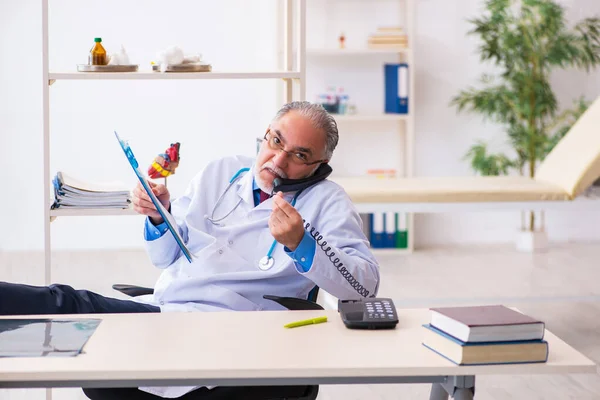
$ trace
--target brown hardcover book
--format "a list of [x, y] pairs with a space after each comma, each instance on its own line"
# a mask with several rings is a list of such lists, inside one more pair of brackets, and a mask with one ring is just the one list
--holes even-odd
[[509, 363], [523, 363], [546, 362], [548, 357], [548, 343], [543, 340], [511, 341], [506, 342], [470, 343], [464, 343], [430, 325], [424, 325], [425, 330], [422, 344], [453, 362], [460, 365], [502, 364]]
[[502, 305], [491, 305], [489, 306], [476, 306], [431, 308], [431, 325], [464, 342], [507, 341], [532, 340], [543, 339], [545, 327], [544, 322]]

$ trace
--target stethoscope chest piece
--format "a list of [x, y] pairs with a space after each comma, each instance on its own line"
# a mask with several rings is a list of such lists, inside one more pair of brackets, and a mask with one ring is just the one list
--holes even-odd
[[258, 264], [259, 269], [264, 271], [268, 270], [272, 267], [274, 263], [274, 259], [272, 257], [268, 256], [265, 256], [261, 258]]

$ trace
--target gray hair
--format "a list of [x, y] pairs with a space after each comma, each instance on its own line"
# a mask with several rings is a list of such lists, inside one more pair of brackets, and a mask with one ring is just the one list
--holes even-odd
[[322, 105], [305, 101], [294, 101], [284, 105], [277, 113], [273, 119], [273, 121], [277, 121], [290, 111], [295, 111], [300, 115], [310, 120], [314, 127], [325, 132], [326, 134], [326, 158], [331, 159], [333, 152], [337, 145], [339, 138], [337, 124], [334, 118], [324, 109]]

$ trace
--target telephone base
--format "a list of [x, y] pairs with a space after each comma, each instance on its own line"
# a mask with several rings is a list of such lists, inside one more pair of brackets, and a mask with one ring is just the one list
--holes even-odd
[[370, 299], [350, 300], [338, 300], [338, 311], [346, 327], [350, 329], [365, 329], [369, 330], [384, 329], [394, 329], [398, 323], [398, 319], [396, 309], [392, 299], [388, 298], [368, 298]]

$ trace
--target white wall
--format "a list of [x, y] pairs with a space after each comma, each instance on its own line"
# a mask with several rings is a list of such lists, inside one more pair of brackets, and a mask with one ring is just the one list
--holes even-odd
[[[212, 158], [233, 153], [254, 154], [254, 138], [262, 133], [277, 107], [273, 81], [85, 82], [59, 82], [51, 87], [51, 171], [63, 170], [89, 180], [121, 180], [132, 186], [135, 181], [111, 134], [116, 129], [131, 142], [143, 166], [172, 141], [182, 141], [181, 166], [169, 181], [170, 190], [180, 194], [191, 177]], [[133, 59], [145, 68], [157, 50], [177, 43], [189, 52], [200, 52], [218, 69], [272, 69], [276, 67], [275, 0], [173, 1], [168, 3], [151, 0], [141, 2], [109, 0], [85, 3], [74, 0], [51, 0], [50, 45], [52, 70], [72, 69], [85, 60], [95, 36], [102, 36], [109, 50], [116, 50], [123, 42]], [[0, 139], [4, 184], [0, 201], [5, 229], [0, 233], [0, 250], [41, 249], [43, 245], [42, 202], [41, 62], [41, 12], [39, 0], [0, 0], [0, 110]], [[469, 27], [465, 19], [479, 15], [482, 0], [418, 0], [416, 9], [415, 66], [417, 94], [413, 100], [416, 112], [416, 175], [468, 175], [472, 172], [461, 158], [476, 138], [493, 139], [500, 147], [503, 139], [500, 128], [483, 123], [478, 115], [458, 115], [447, 104], [458, 91], [475, 82], [488, 67], [479, 64], [475, 39], [466, 37]], [[344, 29], [350, 46], [378, 25], [393, 23], [398, 15], [396, 1], [309, 0], [309, 46], [323, 45]], [[520, 219], [517, 213], [482, 213], [459, 215], [423, 215], [417, 217], [417, 246], [453, 243], [510, 241]], [[386, 56], [372, 59], [308, 59], [308, 99], [328, 84], [343, 85], [362, 111], [376, 111], [381, 104], [381, 62], [395, 60]], [[397, 150], [402, 144], [393, 124], [370, 124], [366, 126], [340, 126], [341, 142], [333, 162], [336, 173], [359, 174], [367, 168], [400, 166]], [[95, 218], [60, 218], [53, 223], [53, 248], [90, 248], [133, 247], [141, 245], [141, 217]], [[600, 238], [600, 214], [548, 212], [547, 225], [553, 240], [590, 240]], [[552, 78], [562, 103], [582, 93], [593, 99], [599, 92], [599, 72], [588, 75], [571, 71], [558, 73]], [[593, 0], [564, 0], [573, 20], [600, 13], [600, 2]], [[352, 22], [335, 24], [338, 17]]]
[[[103, 181], [120, 180], [133, 188], [135, 178], [114, 137], [114, 129], [129, 140], [144, 170], [172, 141], [182, 142], [180, 167], [167, 184], [174, 194], [181, 193], [190, 179], [212, 159], [229, 154], [255, 154], [255, 137], [261, 136], [276, 110], [274, 81], [182, 81], [58, 81], [51, 88], [51, 172], [62, 170], [84, 179]], [[77, 63], [85, 63], [94, 38], [100, 36], [109, 52], [118, 50], [123, 43], [132, 60], [147, 70], [156, 52], [172, 44], [180, 45], [188, 53], [202, 53], [206, 61], [211, 62], [215, 70], [276, 70], [275, 0], [252, 1], [230, 0], [224, 2], [185, 0], [169, 2], [151, 0], [142, 2], [110, 0], [83, 2], [72, 0], [50, 0], [50, 71], [74, 70]], [[3, 249], [39, 249], [43, 247], [41, 68], [41, 0], [0, 0], [0, 53], [12, 56], [0, 63], [0, 103], [4, 169], [13, 173], [5, 173], [2, 220], [13, 229], [3, 229], [0, 242]], [[142, 217], [58, 218], [52, 225], [53, 248], [91, 248], [140, 246]]]

